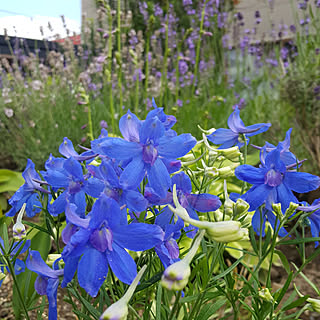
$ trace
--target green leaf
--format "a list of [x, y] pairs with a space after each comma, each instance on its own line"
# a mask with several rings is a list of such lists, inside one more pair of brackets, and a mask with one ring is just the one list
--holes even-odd
[[286, 257], [283, 253], [283, 252], [279, 250], [275, 250], [274, 253], [278, 255], [281, 261], [284, 268], [289, 275], [290, 272], [290, 266], [288, 261]]
[[306, 295], [306, 296], [298, 298], [297, 300], [282, 308], [283, 311], [287, 311], [291, 309], [295, 308], [303, 304], [309, 297], [309, 295]]
[[10, 170], [4, 169], [0, 169], [0, 193], [11, 191], [15, 191], [19, 189], [19, 187], [23, 185], [24, 184], [24, 180], [21, 173]]
[[206, 320], [208, 319], [215, 313], [226, 303], [227, 299], [224, 298], [215, 302], [214, 304], [209, 303], [204, 305], [201, 310], [198, 316], [197, 317], [198, 320]]
[[161, 309], [162, 293], [162, 286], [160, 282], [158, 285], [156, 300], [156, 319], [161, 319]]
[[274, 297], [276, 301], [277, 304], [279, 305], [279, 304], [287, 291], [288, 288], [290, 284], [293, 277], [293, 273], [292, 270], [289, 274], [287, 279], [284, 285], [280, 291], [276, 293]]
[[257, 245], [255, 238], [255, 233], [252, 227], [250, 227], [249, 230], [250, 242], [253, 249], [256, 254], [258, 255], [259, 253]]
[[292, 245], [306, 243], [311, 242], [320, 241], [320, 237], [311, 237], [307, 238], [303, 238], [291, 240], [285, 241], [280, 241], [276, 244], [279, 245]]

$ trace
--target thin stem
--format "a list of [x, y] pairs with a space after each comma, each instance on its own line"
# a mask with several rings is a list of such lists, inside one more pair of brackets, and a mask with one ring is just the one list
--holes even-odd
[[191, 92], [193, 96], [194, 93], [195, 85], [196, 81], [198, 78], [199, 68], [200, 52], [201, 44], [201, 40], [203, 32], [203, 28], [205, 13], [205, 11], [208, 0], [206, 0], [204, 4], [202, 9], [200, 26], [199, 37], [197, 42], [196, 53], [195, 70], [194, 77], [192, 83], [192, 88]]
[[27, 320], [30, 320], [28, 313], [28, 311], [24, 302], [24, 300], [21, 293], [16, 277], [14, 271], [14, 269], [10, 260], [8, 257], [4, 256], [5, 259], [7, 263], [7, 265], [9, 269], [11, 274], [14, 281], [15, 286], [16, 286], [19, 298], [19, 300], [22, 306]]
[[177, 291], [176, 296], [175, 302], [173, 307], [170, 313], [170, 315], [168, 319], [168, 320], [172, 320], [174, 316], [174, 315], [179, 309], [179, 302], [181, 295], [181, 291]]
[[118, 73], [118, 79], [119, 99], [119, 103], [120, 111], [119, 109], [120, 117], [123, 115], [123, 108], [122, 110], [123, 104], [122, 84], [122, 63], [121, 44], [121, 0], [118, 0], [117, 3], [117, 47], [119, 56], [119, 60], [118, 62], [119, 66]]
[[[162, 93], [160, 99], [160, 106], [162, 107], [164, 102], [165, 101], [163, 101], [167, 91], [167, 68], [169, 51], [168, 44], [168, 35], [169, 15], [169, 0], [166, 0], [166, 4], [167, 16], [165, 27], [165, 49], [163, 65], [161, 81], [161, 89]], [[167, 98], [165, 102], [165, 107], [167, 107]]]
[[109, 102], [111, 114], [111, 120], [112, 132], [115, 133], [115, 115], [113, 98], [112, 87], [111, 75], [112, 71], [112, 26], [113, 20], [112, 22], [111, 8], [107, 5], [108, 13], [109, 30], [108, 47], [108, 66], [107, 81], [109, 84]]

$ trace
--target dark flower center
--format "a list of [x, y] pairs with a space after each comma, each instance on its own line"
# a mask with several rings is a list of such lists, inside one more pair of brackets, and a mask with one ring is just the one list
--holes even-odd
[[149, 164], [153, 165], [157, 158], [158, 154], [158, 152], [156, 148], [150, 143], [151, 144], [144, 145], [143, 148], [143, 160], [145, 163], [149, 163]]
[[113, 235], [111, 229], [103, 225], [100, 229], [98, 229], [94, 230], [90, 237], [90, 242], [92, 246], [96, 249], [101, 252], [105, 252], [107, 249], [112, 252], [113, 248], [112, 250]]
[[268, 186], [274, 187], [279, 186], [282, 182], [283, 177], [282, 176], [281, 172], [277, 171], [273, 169], [270, 169], [265, 175], [264, 179], [264, 183], [270, 185]]

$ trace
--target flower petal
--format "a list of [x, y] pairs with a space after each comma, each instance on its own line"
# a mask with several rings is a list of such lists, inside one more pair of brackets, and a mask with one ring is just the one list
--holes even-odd
[[63, 275], [63, 270], [52, 270], [43, 260], [39, 252], [34, 250], [30, 250], [29, 254], [26, 261], [26, 265], [28, 269], [42, 276], [52, 278], [56, 278], [61, 275]]
[[78, 266], [78, 277], [79, 285], [83, 288], [93, 297], [97, 295], [101, 286], [105, 280], [107, 276], [108, 270], [108, 264], [106, 254], [99, 251], [91, 247], [86, 250], [81, 259]]
[[263, 203], [267, 198], [270, 192], [273, 188], [265, 184], [260, 184], [262, 185], [258, 185], [254, 186], [245, 193], [241, 198], [248, 202], [250, 205], [250, 211], [256, 210], [259, 206], [263, 204]]
[[286, 172], [284, 177], [284, 181], [283, 181], [288, 187], [290, 189], [294, 191], [299, 193], [303, 193], [311, 191], [317, 189], [320, 185], [320, 178], [317, 176], [308, 173], [300, 172]]
[[159, 226], [142, 223], [132, 223], [128, 225], [122, 225], [117, 228], [113, 228], [113, 240], [120, 246], [133, 251], [143, 251], [152, 248], [163, 240], [164, 234], [162, 230]]
[[127, 165], [121, 174], [120, 179], [120, 185], [125, 189], [132, 188], [136, 188], [140, 184], [143, 179], [145, 175], [145, 165], [143, 161], [142, 160], [141, 156], [137, 156]]
[[159, 144], [157, 148], [159, 155], [165, 158], [170, 159], [176, 159], [181, 157], [185, 155], [194, 147], [196, 143], [196, 139], [190, 134], [182, 134], [174, 137], [170, 137], [164, 136], [160, 139]]
[[136, 191], [132, 190], [127, 190], [123, 192], [124, 196], [125, 202], [126, 203], [128, 208], [134, 211], [138, 212], [145, 211], [147, 207], [148, 203], [148, 200], [144, 198], [142, 194]]
[[133, 142], [139, 142], [139, 131], [141, 127], [142, 124], [138, 117], [129, 110], [128, 110], [126, 115], [122, 116], [119, 122], [119, 128], [121, 133], [125, 140]]
[[121, 281], [127, 284], [131, 284], [137, 273], [136, 269], [137, 269], [136, 265], [133, 259], [126, 250], [119, 246], [113, 241], [113, 251], [107, 251], [107, 257], [110, 267], [117, 278]]
[[240, 180], [242, 180], [254, 185], [257, 184], [264, 184], [264, 182], [266, 170], [265, 168], [256, 168], [250, 165], [239, 165], [235, 170], [235, 176]]
[[205, 212], [214, 211], [218, 209], [221, 205], [221, 201], [220, 200], [217, 196], [209, 194], [188, 194], [190, 195], [186, 195], [186, 197], [190, 206], [194, 209], [200, 212]]
[[160, 159], [158, 158], [153, 165], [149, 170], [147, 174], [148, 178], [148, 182], [150, 186], [155, 192], [157, 194], [162, 198], [165, 198], [168, 190], [171, 185], [171, 179], [166, 167]]
[[239, 134], [236, 133], [229, 129], [221, 128], [219, 128], [211, 134], [207, 136], [208, 140], [217, 145], [221, 144], [220, 148], [228, 148], [234, 146], [238, 141]]
[[153, 142], [154, 145], [158, 144], [159, 139], [164, 135], [165, 131], [165, 129], [158, 117], [152, 117], [154, 118], [147, 119], [144, 121], [141, 127], [140, 132], [140, 143], [142, 144], [146, 144], [149, 142]]
[[102, 154], [115, 159], [120, 160], [124, 160], [131, 159], [135, 157], [142, 152], [142, 147], [138, 143], [134, 142], [130, 142], [120, 138], [100, 138], [102, 139], [97, 139], [91, 142], [91, 146], [93, 151], [97, 153]]

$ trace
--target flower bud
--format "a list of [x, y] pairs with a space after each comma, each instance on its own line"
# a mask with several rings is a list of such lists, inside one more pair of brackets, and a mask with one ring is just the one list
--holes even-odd
[[5, 275], [0, 269], [0, 281], [1, 281], [6, 277], [6, 273]]
[[218, 152], [226, 158], [231, 161], [235, 161], [237, 162], [239, 161], [239, 157], [242, 157], [242, 154], [237, 146], [226, 149], [217, 149]]
[[217, 242], [225, 242], [225, 243], [243, 240], [247, 238], [248, 238], [248, 230], [244, 228], [241, 228], [241, 223], [237, 221], [233, 221], [229, 221], [211, 222], [207, 222], [207, 227], [205, 227], [206, 232], [207, 236]]
[[189, 251], [183, 259], [179, 261], [174, 263], [168, 267], [167, 267], [162, 276], [161, 281], [162, 286], [170, 290], [181, 290], [187, 285], [191, 272], [190, 264], [199, 247], [204, 235], [204, 230], [198, 232], [197, 236], [194, 241]]
[[119, 301], [113, 304], [108, 308], [107, 308], [105, 312], [101, 315], [100, 320], [126, 320], [128, 315], [128, 307], [126, 302], [120, 299]]
[[288, 218], [293, 215], [296, 210], [299, 206], [299, 204], [291, 202], [290, 203], [290, 204], [288, 208], [285, 213], [285, 217]]
[[228, 197], [227, 197], [224, 203], [224, 210], [225, 214], [229, 216], [233, 216], [235, 204], [234, 201], [233, 201]]
[[101, 314], [100, 320], [125, 320], [127, 319], [128, 311], [128, 304], [141, 278], [147, 267], [148, 266], [144, 265], [139, 272], [135, 278], [122, 298], [107, 308], [102, 315]]
[[181, 260], [169, 266], [164, 272], [162, 276], [161, 282], [162, 286], [170, 290], [182, 290], [186, 285], [188, 283], [189, 277], [191, 273], [191, 269], [188, 263], [187, 263], [183, 260]]
[[22, 223], [22, 218], [24, 214], [26, 206], [26, 203], [24, 203], [19, 212], [16, 222], [13, 227], [13, 238], [18, 241], [24, 239], [26, 236], [26, 231], [25, 227]]
[[268, 288], [263, 288], [263, 289], [259, 291], [259, 297], [265, 301], [273, 303], [274, 301], [274, 300]]
[[[57, 259], [61, 258], [61, 254], [49, 254], [47, 258], [46, 263], [48, 266], [52, 267], [54, 263]], [[63, 260], [61, 260], [58, 262], [61, 267], [63, 267]]]
[[235, 216], [239, 216], [247, 214], [248, 211], [250, 206], [246, 201], [240, 198], [236, 201], [234, 209], [234, 214]]
[[276, 215], [280, 222], [281, 220], [282, 222], [283, 216], [283, 215], [281, 207], [281, 203], [273, 203], [272, 206], [273, 211], [275, 215]]
[[170, 205], [168, 205], [169, 208], [175, 215], [179, 217], [188, 224], [190, 219], [190, 217], [186, 209], [181, 206], [178, 199], [176, 189], [176, 185], [174, 185], [173, 188], [173, 200], [176, 207], [177, 208], [175, 208]]
[[320, 313], [320, 300], [318, 299], [310, 298], [309, 297], [306, 301], [311, 304], [312, 307], [314, 311]]

